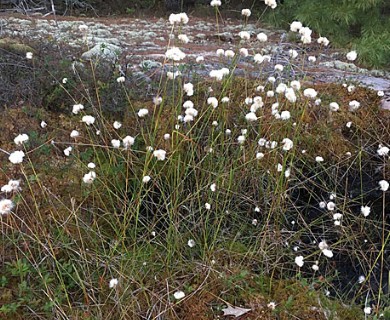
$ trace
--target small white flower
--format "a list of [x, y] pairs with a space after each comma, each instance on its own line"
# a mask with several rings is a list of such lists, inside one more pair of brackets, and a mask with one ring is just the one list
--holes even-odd
[[153, 97], [153, 101], [154, 105], [159, 105], [161, 104], [163, 100], [162, 97], [158, 96], [154, 96], [156, 97]]
[[22, 163], [25, 155], [23, 151], [14, 151], [14, 152], [10, 154], [9, 159], [10, 162], [14, 164]]
[[130, 148], [135, 142], [135, 138], [131, 136], [126, 136], [122, 141], [123, 145], [126, 150]]
[[74, 106], [73, 104], [72, 113], [74, 114], [78, 114], [82, 109], [83, 111], [84, 107], [82, 104], [75, 104]]
[[295, 263], [299, 266], [297, 267], [302, 267], [304, 264], [304, 257], [302, 256], [298, 256], [296, 257], [295, 258]]
[[29, 60], [33, 59], [33, 53], [31, 52], [27, 52], [26, 55], [26, 59], [30, 59]]
[[194, 93], [194, 87], [192, 83], [185, 83], [183, 86], [183, 90], [186, 92], [187, 96], [192, 96]]
[[377, 90], [377, 94], [379, 97], [383, 97], [384, 95], [384, 91], [380, 90], [378, 92]]
[[333, 219], [336, 220], [341, 220], [342, 218], [342, 214], [340, 213], [337, 213], [333, 214]]
[[320, 37], [317, 39], [317, 43], [319, 44], [323, 44], [324, 46], [328, 46], [329, 44], [329, 40], [325, 37]]
[[361, 213], [365, 216], [363, 217], [367, 217], [370, 213], [371, 209], [369, 206], [361, 206]]
[[137, 114], [138, 116], [138, 117], [142, 118], [146, 116], [146, 114], [147, 116], [149, 112], [148, 109], [143, 108], [139, 110]]
[[11, 212], [14, 207], [14, 202], [13, 204], [12, 200], [6, 199], [1, 199], [0, 202], [0, 215], [5, 215]]
[[269, 309], [274, 310], [276, 307], [276, 303], [272, 301], [268, 303], [267, 306]]
[[346, 127], [349, 128], [351, 128], [352, 124], [352, 122], [350, 121], [346, 123]]
[[329, 109], [333, 112], [335, 112], [339, 110], [339, 104], [335, 102], [331, 102], [329, 105]]
[[260, 159], [264, 158], [264, 153], [260, 152], [257, 152], [256, 155], [256, 159], [260, 160]]
[[293, 21], [290, 25], [290, 30], [293, 32], [297, 32], [303, 27], [301, 22], [297, 21]]
[[153, 156], [157, 158], [157, 160], [161, 161], [165, 160], [166, 156], [166, 151], [161, 149], [160, 149], [153, 151]]
[[303, 93], [305, 97], [312, 98], [312, 99], [316, 97], [317, 96], [317, 92], [313, 89], [312, 88], [308, 88], [306, 89], [305, 89]]
[[242, 9], [241, 14], [246, 17], [249, 17], [251, 14], [251, 10], [249, 9]]
[[255, 63], [260, 64], [264, 61], [264, 57], [260, 54], [255, 54], [254, 57], [254, 59], [253, 57]]
[[239, 144], [243, 144], [245, 142], [246, 138], [244, 135], [240, 135], [239, 137], [238, 135], [237, 141]]
[[238, 35], [239, 35], [239, 37], [243, 40], [249, 40], [250, 38], [250, 33], [246, 31], [240, 31]]
[[350, 51], [346, 56], [347, 60], [352, 61], [356, 60], [357, 56], [357, 52], [355, 51]]
[[261, 42], [266, 42], [268, 40], [268, 36], [264, 33], [262, 32], [257, 35], [257, 39]]
[[221, 101], [223, 103], [228, 103], [230, 101], [229, 97], [226, 97], [226, 96], [222, 98]]
[[315, 161], [319, 163], [324, 161], [324, 158], [320, 156], [316, 156]]
[[321, 103], [322, 102], [321, 99], [316, 99], [315, 102], [314, 102], [316, 106], [319, 106]]
[[115, 288], [118, 284], [118, 279], [114, 278], [115, 279], [111, 279], [109, 282], [109, 288]]
[[267, 142], [268, 141], [264, 138], [260, 138], [258, 142], [258, 145], [261, 147], [265, 146]]
[[91, 169], [97, 168], [96, 167], [95, 163], [91, 162], [89, 163], [88, 163], [87, 167]]
[[179, 42], [180, 41], [185, 44], [186, 44], [190, 41], [187, 35], [183, 34], [182, 34], [178, 35]]
[[293, 141], [288, 138], [284, 138], [282, 141], [283, 145], [283, 150], [287, 151], [293, 148]]
[[274, 91], [270, 90], [268, 92], [267, 90], [266, 96], [269, 97], [274, 97]]
[[163, 135], [164, 140], [169, 140], [170, 139], [170, 135], [171, 134], [167, 133], [165, 135], [164, 133], [164, 137]]
[[42, 129], [43, 128], [46, 128], [47, 127], [47, 123], [45, 121], [41, 121], [40, 125]]
[[65, 84], [68, 82], [68, 77], [67, 79], [66, 77], [62, 79], [62, 83]]
[[326, 202], [322, 201], [319, 203], [319, 207], [323, 209], [326, 207]]
[[175, 71], [174, 73], [169, 71], [167, 73], [167, 77], [171, 80], [175, 79], [182, 74], [181, 73], [180, 71]]
[[327, 209], [331, 211], [335, 210], [336, 206], [334, 202], [331, 201], [327, 203]]
[[193, 248], [195, 245], [196, 244], [194, 240], [193, 239], [189, 239], [187, 243], [187, 245], [191, 248]]
[[252, 225], [255, 226], [258, 224], [258, 220], [257, 219], [253, 219], [252, 221]]
[[117, 83], [124, 83], [126, 79], [125, 78], [124, 76], [121, 76], [116, 79]]
[[113, 124], [114, 129], [118, 129], [121, 128], [122, 124], [119, 122], [117, 121], [116, 120]]
[[151, 177], [147, 175], [148, 176], [144, 176], [142, 180], [143, 183], [148, 183], [151, 179]]
[[294, 49], [290, 49], [289, 52], [289, 56], [293, 59], [297, 58], [298, 56], [298, 52], [295, 50]]
[[269, 78], [268, 76], [268, 81], [271, 83], [275, 83], [276, 82], [276, 78], [272, 76], [270, 76]]
[[194, 107], [194, 103], [192, 101], [188, 100], [183, 103], [183, 108], [187, 109], [188, 108], [192, 108]]
[[65, 153], [63, 154], [68, 157], [69, 156], [71, 151], [72, 151], [72, 147], [70, 146], [68, 147], [62, 151]]
[[18, 136], [14, 138], [14, 143], [17, 145], [22, 145], [29, 140], [29, 138], [27, 134], [19, 134]]
[[82, 122], [87, 123], [85, 124], [90, 125], [94, 123], [95, 122], [95, 118], [92, 116], [90, 115], [86, 115], [82, 117]]
[[226, 50], [225, 53], [225, 57], [229, 58], [233, 58], [235, 55], [234, 51], [232, 50]]
[[318, 271], [319, 270], [319, 266], [317, 264], [313, 264], [315, 265], [312, 265], [312, 269], [315, 271]]
[[111, 142], [111, 143], [113, 147], [113, 148], [117, 149], [119, 148], [121, 143], [120, 140], [116, 139], [112, 139]]
[[217, 108], [218, 104], [218, 102], [217, 98], [213, 97], [209, 97], [207, 100], [207, 103], [213, 107], [213, 108]]
[[389, 182], [385, 181], [387, 180], [382, 180], [380, 181], [379, 182], [380, 190], [384, 192], [386, 192], [389, 188]]
[[210, 6], [215, 7], [221, 6], [222, 3], [221, 0], [213, 0], [210, 2]]
[[328, 249], [324, 249], [323, 251], [322, 249], [322, 252], [326, 257], [331, 258], [333, 257], [333, 253], [332, 251]]
[[302, 43], [307, 44], [311, 43], [311, 38], [312, 30], [310, 28], [306, 27], [301, 27], [303, 28], [300, 28], [299, 32], [301, 35], [301, 39]]
[[390, 150], [389, 148], [385, 146], [379, 145], [379, 147], [377, 151], [377, 154], [380, 156], [386, 156], [388, 155]]
[[216, 50], [216, 52], [217, 56], [221, 57], [225, 55], [225, 50], [220, 48]]
[[282, 120], [286, 120], [290, 119], [291, 115], [289, 111], [282, 111], [280, 115], [280, 119]]
[[204, 61], [204, 57], [203, 56], [200, 56], [196, 57], [196, 62], [199, 63], [203, 61]]
[[297, 91], [299, 91], [301, 89], [301, 85], [299, 81], [297, 80], [293, 80], [293, 82], [292, 80], [290, 84], [291, 88], [292, 88]]
[[205, 203], [205, 208], [206, 210], [210, 210], [211, 209], [211, 205], [209, 203]]
[[277, 64], [274, 66], [274, 70], [276, 71], [280, 71], [279, 72], [283, 71], [284, 68], [283, 65], [279, 64]]
[[90, 171], [90, 172], [84, 175], [83, 179], [82, 179], [85, 184], [92, 184], [93, 182], [96, 178], [96, 173], [94, 171]]
[[186, 55], [185, 53], [180, 50], [180, 49], [176, 47], [172, 47], [167, 50], [165, 54], [166, 58], [175, 61], [180, 61], [184, 59]]
[[357, 110], [358, 108], [359, 110], [360, 104], [358, 101], [354, 100], [353, 100], [349, 102], [349, 111], [351, 111], [352, 112]]
[[1, 189], [1, 192], [9, 193], [12, 192], [17, 192], [21, 190], [20, 185], [20, 181], [18, 180], [9, 180], [8, 184], [3, 186]]
[[270, 9], [275, 9], [277, 6], [276, 0], [264, 0], [266, 5], [268, 5], [268, 6], [272, 8]]
[[210, 185], [210, 189], [213, 193], [214, 192], [216, 191], [216, 183], [214, 183]]
[[372, 310], [372, 308], [370, 307], [365, 307], [364, 309], [364, 313], [367, 315], [371, 314]]
[[181, 24], [179, 23], [187, 24], [189, 21], [189, 19], [186, 13], [180, 13], [176, 14], [172, 13], [171, 15], [170, 13], [169, 20], [170, 24], [174, 25], [175, 24]]
[[258, 119], [255, 113], [253, 112], [251, 112], [245, 115], [245, 119], [249, 122], [252, 122], [257, 120]]
[[174, 298], [177, 300], [183, 299], [185, 297], [185, 293], [182, 291], [176, 291], [174, 294]]
[[316, 57], [314, 56], [309, 56], [308, 59], [308, 61], [313, 63], [316, 62]]
[[366, 276], [360, 275], [358, 279], [358, 283], [360, 284], [364, 282], [366, 278], [364, 277]]
[[248, 49], [244, 48], [240, 48], [239, 52], [242, 57], [247, 57], [249, 54]]

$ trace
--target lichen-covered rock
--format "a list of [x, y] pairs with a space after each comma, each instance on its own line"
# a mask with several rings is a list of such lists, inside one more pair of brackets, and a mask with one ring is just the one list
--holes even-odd
[[104, 43], [100, 43], [98, 44], [97, 44], [92, 48], [86, 52], [83, 53], [81, 57], [84, 60], [102, 60], [106, 62], [113, 62], [117, 60], [119, 56], [122, 52], [122, 49], [118, 46], [111, 44]]

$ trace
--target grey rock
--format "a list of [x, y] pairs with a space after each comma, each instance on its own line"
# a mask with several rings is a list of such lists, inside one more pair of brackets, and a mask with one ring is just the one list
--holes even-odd
[[162, 63], [152, 60], [145, 60], [140, 63], [140, 67], [143, 69], [149, 70], [155, 68], [160, 68], [162, 65]]
[[112, 44], [106, 43], [100, 43], [96, 45], [93, 48], [82, 54], [81, 58], [85, 60], [102, 60], [108, 62], [114, 62], [122, 52], [122, 49], [118, 46]]

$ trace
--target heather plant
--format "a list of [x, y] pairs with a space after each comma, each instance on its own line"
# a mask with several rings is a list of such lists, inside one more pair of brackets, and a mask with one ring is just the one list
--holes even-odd
[[[246, 27], [252, 11], [245, 8], [239, 44], [216, 51], [219, 61], [207, 75], [200, 73], [208, 57], [188, 57], [185, 27], [190, 18], [185, 13], [171, 14], [168, 19], [170, 35], [162, 71], [156, 74], [153, 99], [131, 94], [133, 85], [126, 74], [112, 72], [107, 82], [121, 92], [122, 113], [111, 113], [101, 100], [97, 64], [91, 61], [88, 70], [96, 90], [86, 90], [85, 79], [64, 74], [55, 82], [73, 101], [65, 114], [53, 116], [45, 109], [31, 122], [29, 112], [15, 114], [16, 110], [5, 110], [5, 120], [17, 119], [18, 132], [11, 141], [2, 139], [0, 177], [2, 181], [0, 207], [2, 266], [0, 311], [4, 317], [71, 319], [211, 319], [221, 315], [242, 315], [251, 313], [269, 318], [325, 319], [340, 316], [345, 320], [380, 316], [388, 303], [389, 237], [389, 132], [384, 113], [379, 107], [378, 93], [352, 83], [314, 84], [306, 76], [307, 49], [311, 46], [322, 48], [330, 45], [327, 37], [316, 38], [309, 28], [294, 20], [289, 27], [301, 42], [284, 61], [264, 51], [268, 38], [266, 33], [252, 34]], [[233, 72], [245, 61], [246, 74], [240, 77]], [[360, 51], [346, 53], [346, 61], [356, 60]], [[292, 77], [288, 69], [299, 64], [301, 72]], [[212, 5], [218, 18], [221, 2], [213, 0]], [[265, 3], [274, 10], [277, 2], [269, 0]], [[4, 126], [1, 135], [15, 131]], [[344, 308], [338, 299], [354, 306]], [[30, 53], [24, 59], [35, 60], [34, 54]], [[82, 25], [84, 36], [89, 29]], [[256, 76], [249, 76], [254, 69]]]

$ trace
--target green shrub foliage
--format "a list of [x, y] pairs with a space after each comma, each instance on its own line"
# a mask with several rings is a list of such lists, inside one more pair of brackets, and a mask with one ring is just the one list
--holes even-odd
[[286, 26], [295, 19], [300, 21], [321, 35], [330, 38], [333, 43], [339, 46], [346, 46], [358, 51], [360, 62], [372, 67], [389, 67], [390, 63], [390, 1], [386, 0], [323, 0], [319, 1], [307, 0], [285, 0], [278, 8], [272, 12], [272, 18], [276, 24]]

